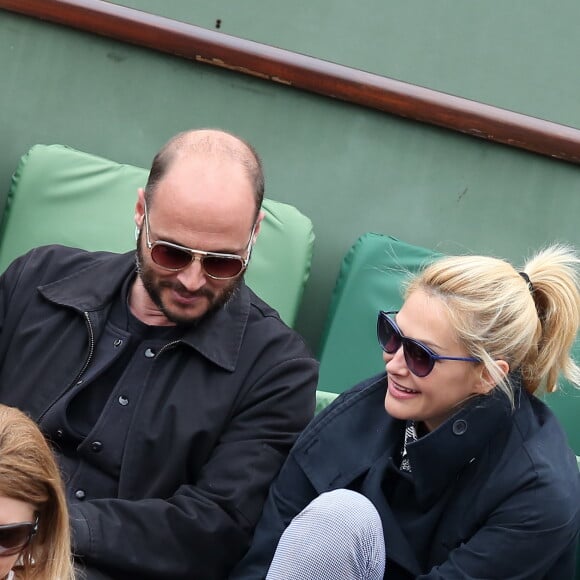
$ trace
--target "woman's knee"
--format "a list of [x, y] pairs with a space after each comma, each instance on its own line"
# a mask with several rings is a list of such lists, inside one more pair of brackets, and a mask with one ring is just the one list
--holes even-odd
[[380, 516], [371, 501], [357, 492], [344, 489], [338, 489], [320, 495], [294, 518], [282, 536], [268, 575], [268, 579], [275, 580], [279, 578], [341, 578], [374, 579], [383, 577], [385, 561], [385, 549], [383, 531]]
[[314, 500], [295, 518], [306, 519], [312, 518], [319, 529], [322, 523], [329, 527], [335, 527], [339, 528], [380, 530], [382, 535], [382, 526], [380, 517], [374, 505], [369, 499], [357, 492], [346, 489], [338, 489], [321, 494]]

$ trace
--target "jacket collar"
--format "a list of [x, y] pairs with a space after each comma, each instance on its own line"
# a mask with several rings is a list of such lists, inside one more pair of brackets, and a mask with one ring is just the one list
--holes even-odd
[[[297, 446], [297, 455], [304, 470], [319, 493], [332, 488], [347, 486], [370, 467], [378, 458], [387, 453], [397, 459], [402, 444], [405, 422], [391, 418], [384, 410], [384, 399], [386, 391], [385, 375], [381, 375], [367, 381], [338, 400], [324, 417], [313, 425], [310, 437]], [[407, 448], [418, 499], [425, 507], [439, 498], [445, 491], [449, 482], [467, 465], [479, 458], [493, 436], [511, 425], [512, 413], [508, 399], [497, 388], [491, 394], [472, 398], [454, 415], [432, 432], [409, 444]], [[349, 438], [354, 434], [361, 434], [355, 441], [345, 443], [335, 455], [317, 451], [332, 448], [339, 440], [341, 435]], [[521, 403], [519, 377], [510, 377], [515, 385], [516, 409]]]
[[[47, 299], [56, 304], [74, 309], [80, 313], [90, 313], [105, 310], [119, 294], [123, 283], [128, 277], [135, 275], [135, 251], [123, 254], [98, 253], [86, 268], [78, 270], [68, 276], [39, 287], [39, 292]], [[250, 311], [250, 292], [243, 281], [227, 304], [193, 327], [185, 327], [180, 342], [186, 344], [217, 365], [229, 371], [235, 371]], [[98, 335], [101, 329], [96, 329]]]
[[511, 408], [507, 397], [496, 388], [490, 394], [478, 396], [471, 399], [455, 414], [433, 431], [421, 437], [407, 446], [407, 451], [412, 470], [412, 476], [418, 502], [425, 508], [434, 503], [447, 489], [450, 481], [455, 480], [465, 466], [478, 460], [491, 439], [499, 432], [511, 424]]

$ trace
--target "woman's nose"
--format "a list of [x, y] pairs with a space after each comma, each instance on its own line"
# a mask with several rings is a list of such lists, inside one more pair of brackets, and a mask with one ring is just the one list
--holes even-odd
[[404, 355], [403, 346], [401, 345], [394, 353], [390, 354], [383, 351], [383, 359], [386, 364], [386, 368], [388, 372], [396, 373], [401, 374], [399, 373], [408, 371]]

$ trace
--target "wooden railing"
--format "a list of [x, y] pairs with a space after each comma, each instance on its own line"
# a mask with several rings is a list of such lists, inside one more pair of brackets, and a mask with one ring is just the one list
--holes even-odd
[[580, 130], [403, 82], [266, 45], [230, 36], [217, 32], [99, 0], [0, 0], [0, 8], [71, 27], [245, 74], [422, 122], [431, 124], [574, 163], [580, 164]]

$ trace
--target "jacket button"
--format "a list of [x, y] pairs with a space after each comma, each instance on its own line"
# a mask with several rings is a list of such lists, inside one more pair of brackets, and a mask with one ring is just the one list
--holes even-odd
[[122, 395], [118, 397], [118, 403], [123, 406], [127, 406], [129, 403], [129, 399], [125, 396]]
[[84, 500], [86, 496], [86, 495], [85, 491], [81, 489], [79, 489], [75, 491], [75, 497], [79, 500]]
[[56, 430], [55, 435], [57, 439], [62, 439], [64, 434], [63, 429], [60, 429], [60, 428]]
[[121, 346], [122, 342], [122, 340], [120, 339], [116, 339], [113, 344], [114, 344], [115, 347], [117, 347]]
[[92, 451], [96, 453], [100, 452], [101, 451], [103, 446], [102, 442], [98, 441], [93, 441], [90, 446]]
[[153, 358], [155, 357], [155, 353], [151, 348], [147, 348], [144, 354], [146, 358]]
[[467, 430], [468, 426], [466, 421], [462, 419], [458, 419], [460, 420], [457, 420], [453, 423], [452, 430], [455, 435], [463, 435]]

